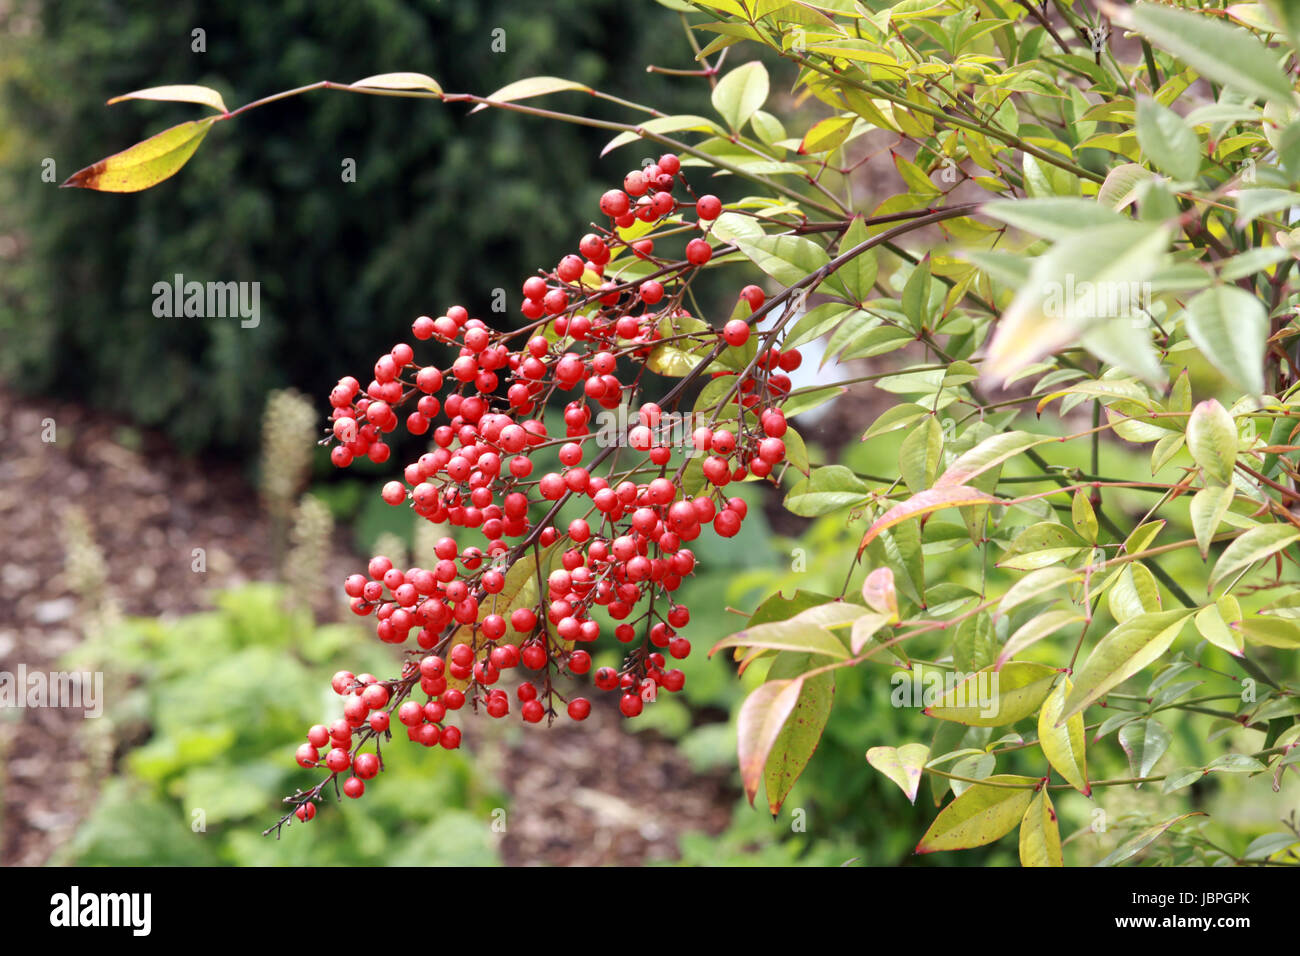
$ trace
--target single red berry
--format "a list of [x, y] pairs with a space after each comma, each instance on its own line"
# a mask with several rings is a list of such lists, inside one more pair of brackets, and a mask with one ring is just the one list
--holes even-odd
[[692, 264], [698, 266], [706, 264], [711, 258], [713, 250], [708, 241], [701, 238], [696, 238], [687, 243], [685, 252], [687, 260]]
[[750, 326], [742, 319], [733, 319], [726, 323], [723, 330], [723, 336], [729, 345], [736, 347], [743, 346], [748, 340], [750, 336]]
[[578, 697], [571, 700], [567, 707], [567, 711], [571, 719], [579, 721], [586, 719], [590, 713], [591, 707], [590, 701], [585, 698]]
[[718, 197], [710, 194], [699, 197], [696, 204], [697, 213], [702, 220], [712, 220], [717, 218], [720, 214], [722, 210], [722, 204]]

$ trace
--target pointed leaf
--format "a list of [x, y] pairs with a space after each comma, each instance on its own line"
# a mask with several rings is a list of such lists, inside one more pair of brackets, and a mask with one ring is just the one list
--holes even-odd
[[1234, 540], [1221, 555], [1212, 572], [1210, 582], [1211, 590], [1227, 578], [1232, 577], [1257, 562], [1265, 559], [1300, 540], [1300, 532], [1288, 524], [1270, 524], [1253, 528]]
[[1238, 434], [1234, 419], [1216, 399], [1210, 399], [1196, 405], [1189, 418], [1186, 433], [1188, 449], [1197, 465], [1210, 477], [1221, 484], [1230, 485], [1237, 454]]
[[[486, 98], [495, 102], [513, 102], [524, 99], [545, 95], [556, 92], [571, 91], [592, 92], [592, 88], [585, 84], [555, 76], [533, 76], [510, 83], [491, 94]], [[471, 113], [487, 108], [487, 104], [480, 104], [471, 109]]]
[[123, 101], [140, 99], [144, 100], [186, 102], [206, 105], [224, 114], [229, 112], [219, 92], [208, 87], [195, 85], [168, 85], [139, 90], [115, 97], [107, 101], [107, 105], [113, 105]]
[[1118, 737], [1121, 746], [1128, 756], [1132, 777], [1146, 777], [1169, 748], [1172, 738], [1164, 726], [1154, 719], [1143, 718], [1127, 724], [1120, 729]]
[[710, 656], [722, 649], [740, 646], [756, 648], [798, 651], [823, 655], [838, 659], [847, 659], [849, 655], [843, 643], [826, 628], [830, 626], [849, 623], [867, 613], [867, 608], [860, 605], [836, 601], [805, 610], [788, 619], [749, 627], [719, 641], [710, 651]]
[[957, 458], [936, 481], [934, 487], [938, 488], [968, 484], [972, 478], [1040, 444], [1058, 441], [1056, 437], [1046, 437], [1021, 431], [1011, 431], [991, 436]]
[[1013, 661], [1003, 666], [1000, 671], [990, 667], [978, 671], [945, 693], [936, 704], [924, 710], [928, 716], [974, 726], [999, 726], [1016, 722], [1037, 712], [1058, 674], [1054, 668], [1042, 664]]
[[1277, 64], [1277, 57], [1247, 30], [1227, 24], [1209, 16], [1153, 3], [1142, 3], [1131, 9], [1131, 24], [1136, 30], [1207, 78], [1233, 87], [1253, 97], [1278, 99], [1289, 103], [1293, 94], [1291, 85]]
[[1055, 686], [1040, 710], [1038, 721], [1038, 730], [1041, 747], [1050, 765], [1072, 786], [1086, 796], [1092, 795], [1087, 773], [1085, 726], [1082, 714], [1075, 714], [1058, 726], [1065, 702], [1072, 689], [1072, 683], [1066, 677]]
[[770, 681], [762, 684], [747, 697], [741, 706], [738, 717], [738, 757], [745, 793], [752, 806], [759, 786], [762, 781], [769, 754], [786, 721], [797, 704], [803, 681], [797, 679]]
[[1207, 816], [1203, 811], [1191, 811], [1171, 818], [1163, 822], [1144, 829], [1123, 843], [1114, 851], [1094, 866], [1101, 867], [1110, 867], [1131, 858], [1152, 843], [1171, 827], [1179, 822], [1192, 816]]
[[1186, 308], [1186, 326], [1189, 338], [1207, 360], [1235, 385], [1254, 395], [1260, 395], [1264, 388], [1263, 367], [1268, 331], [1268, 320], [1264, 306], [1258, 298], [1234, 285], [1224, 285], [1205, 290], [1189, 301]]
[[144, 190], [174, 175], [191, 157], [217, 118], [210, 118], [179, 124], [74, 173], [61, 185], [110, 192], [128, 193]]
[[1081, 711], [1112, 689], [1156, 660], [1168, 649], [1192, 613], [1183, 609], [1143, 614], [1118, 625], [1098, 643], [1083, 666], [1074, 677], [1075, 685], [1066, 702], [1063, 716], [1067, 718]]
[[[835, 693], [834, 674], [827, 672], [803, 679], [797, 702], [772, 747], [766, 763], [764, 776], [770, 812], [775, 816], [816, 750], [829, 718]], [[781, 653], [769, 672], [769, 680], [802, 673], [811, 666], [821, 663], [809, 655]]]
[[1060, 867], [1064, 865], [1058, 821], [1046, 788], [1042, 788], [1026, 810], [1020, 824], [1019, 839], [1019, 855], [1022, 867]]
[[753, 114], [766, 101], [769, 90], [769, 80], [767, 72], [762, 63], [754, 61], [735, 68], [722, 77], [712, 92], [712, 104], [733, 131], [738, 131]]
[[924, 766], [929, 756], [930, 748], [922, 744], [914, 743], [897, 748], [886, 746], [874, 747], [867, 751], [866, 758], [870, 765], [882, 773], [899, 786], [911, 803], [915, 804]]
[[912, 518], [919, 517], [944, 508], [981, 504], [998, 504], [999, 499], [977, 489], [963, 486], [933, 488], [915, 495], [890, 509], [870, 526], [860, 543], [859, 556], [881, 532]]
[[[915, 851], [919, 854], [938, 851], [971, 848], [992, 843], [1016, 828], [1036, 794], [1035, 789], [1039, 781], [1029, 777], [1002, 774], [989, 777], [984, 783], [972, 785], [941, 811], [922, 838]], [[1005, 784], [1009, 786], [992, 786], [988, 784]]]
[[[424, 90], [441, 96], [443, 91], [439, 83], [425, 74], [414, 72], [396, 72], [374, 75], [355, 82], [351, 85], [356, 88], [400, 90]], [[474, 109], [484, 108], [480, 106]]]
[[1190, 500], [1190, 516], [1196, 540], [1203, 559], [1208, 558], [1212, 539], [1226, 515], [1235, 495], [1234, 487], [1230, 484], [1221, 486], [1207, 486], [1198, 491]]

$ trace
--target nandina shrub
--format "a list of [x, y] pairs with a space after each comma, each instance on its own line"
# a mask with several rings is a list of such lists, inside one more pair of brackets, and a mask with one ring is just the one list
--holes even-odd
[[[709, 82], [719, 119], [670, 115], [551, 76], [521, 80], [488, 97], [448, 92], [425, 74], [397, 73], [315, 88], [434, 99], [609, 128], [607, 152], [638, 141], [656, 150], [574, 221], [575, 244], [521, 284], [520, 320], [503, 328], [454, 306], [412, 322], [412, 341], [393, 344], [364, 375], [339, 379], [324, 436], [335, 466], [388, 461], [398, 428], [432, 442], [381, 491], [385, 502], [459, 531], [437, 543], [435, 566], [403, 568], [378, 555], [343, 584], [356, 614], [374, 618], [377, 638], [405, 649], [397, 676], [336, 674], [341, 716], [310, 728], [296, 759], [328, 772], [282, 819], [312, 820], [330, 785], [355, 798], [383, 771], [379, 744], [398, 732], [427, 747], [458, 748], [466, 711], [536, 723], [587, 718], [592, 684], [633, 720], [663, 693], [690, 693], [673, 662], [691, 654], [690, 609], [674, 599], [701, 535], [735, 536], [749, 514], [736, 483], [778, 486], [795, 516], [839, 514], [854, 531], [839, 593], [774, 594], [713, 648], [766, 675], [738, 712], [738, 755], [745, 791], [777, 812], [814, 753], [834, 703], [836, 672], [855, 667], [916, 714], [910, 740], [879, 741], [861, 727], [866, 760], [915, 801], [926, 776], [938, 811], [916, 852], [984, 846], [1018, 829], [1022, 863], [1058, 866], [1066, 860], [1054, 801], [1095, 799], [1109, 787], [1139, 788], [1151, 820], [1102, 862], [1128, 860], [1172, 829], [1173, 862], [1282, 862], [1300, 838], [1292, 828], [1244, 847], [1212, 839], [1173, 794], [1197, 781], [1244, 774], [1250, 786], [1280, 789], [1297, 763], [1296, 653], [1300, 639], [1295, 567], [1300, 538], [1294, 244], [1287, 213], [1300, 203], [1300, 125], [1293, 79], [1298, 22], [1283, 3], [1204, 10], [1141, 2], [1102, 22], [1087, 4], [902, 3], [870, 13], [856, 3], [707, 0], [692, 28], [706, 38], [692, 82]], [[862, 438], [905, 432], [892, 473], [872, 476], [815, 460], [790, 420], [866, 381], [893, 398]], [[171, 86], [130, 95], [202, 103], [217, 110], [75, 174], [68, 184], [125, 193], [157, 184], [185, 163], [210, 128], [278, 96], [228, 112], [215, 90]], [[768, 113], [769, 71], [759, 60], [718, 72], [719, 50], [742, 44], [763, 46], [818, 112]], [[578, 89], [643, 114], [627, 124], [540, 108], [526, 100]], [[701, 274], [733, 263], [734, 309], [706, 317], [692, 292]], [[1163, 767], [1172, 727], [1210, 740], [1220, 753], [1194, 767]], [[1131, 775], [1098, 780], [1088, 767], [1098, 748], [1124, 751]], [[753, 193], [725, 202], [701, 187], [711, 172], [747, 182]], [[857, 180], [884, 165], [900, 186], [892, 195], [864, 197]], [[1172, 552], [1199, 552], [1204, 572], [1175, 578], [1161, 563]], [[824, 372], [798, 390], [791, 377], [815, 342]], [[592, 670], [592, 645], [625, 644], [621, 667]], [[562, 406], [563, 435], [543, 423], [547, 406]], [[557, 470], [534, 468], [540, 450], [559, 450]], [[513, 696], [499, 685], [508, 671], [520, 675]]]

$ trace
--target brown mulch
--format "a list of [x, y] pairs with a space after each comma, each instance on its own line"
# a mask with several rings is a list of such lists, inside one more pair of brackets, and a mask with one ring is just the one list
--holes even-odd
[[[204, 607], [207, 591], [271, 576], [268, 523], [256, 495], [235, 463], [187, 459], [157, 435], [125, 427], [122, 421], [69, 402], [23, 396], [0, 384], [0, 583], [0, 671], [51, 670], [56, 659], [83, 640], [78, 601], [66, 573], [62, 518], [70, 504], [86, 512], [102, 555], [108, 591], [126, 614], [154, 616], [185, 613]], [[586, 724], [521, 735], [501, 764], [502, 782], [512, 797], [511, 823], [500, 849], [511, 865], [633, 864], [675, 857], [678, 836], [687, 831], [719, 832], [727, 825], [736, 794], [728, 775], [697, 776], [672, 744], [651, 733], [628, 733], [617, 715], [598, 705]], [[0, 865], [41, 865], [70, 838], [93, 800], [108, 760], [86, 752], [82, 712], [55, 707], [0, 711]], [[340, 545], [329, 566], [352, 570], [360, 559]], [[191, 550], [205, 547], [208, 573], [198, 577], [191, 569]], [[56, 441], [42, 441], [43, 421], [54, 419]]]

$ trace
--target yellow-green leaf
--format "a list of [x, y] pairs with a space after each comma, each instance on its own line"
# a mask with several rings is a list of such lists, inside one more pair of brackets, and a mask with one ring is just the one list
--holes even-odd
[[916, 847], [917, 854], [948, 850], [972, 848], [994, 842], [1014, 829], [1020, 822], [1033, 799], [1039, 781], [1029, 777], [1002, 774], [991, 776], [981, 783], [972, 785], [941, 811]]
[[[552, 76], [535, 76], [512, 82], [492, 93], [486, 98], [494, 102], [511, 102], [562, 91], [571, 91], [592, 92], [591, 87], [579, 82]], [[470, 113], [487, 108], [487, 104], [478, 104]]]
[[1057, 724], [1067, 698], [1072, 688], [1072, 683], [1065, 677], [1052, 691], [1043, 704], [1038, 717], [1038, 730], [1041, 747], [1050, 765], [1072, 786], [1086, 796], [1091, 794], [1091, 787], [1088, 781], [1087, 772], [1085, 726], [1082, 714], [1075, 714], [1059, 726]]
[[913, 743], [897, 748], [890, 746], [874, 747], [867, 751], [866, 758], [870, 765], [879, 771], [899, 786], [911, 803], [915, 804], [924, 766], [929, 756], [930, 748], [921, 743]]
[[1046, 788], [1042, 788], [1025, 811], [1020, 825], [1019, 838], [1019, 855], [1022, 867], [1060, 867], [1064, 865], [1058, 821]]
[[179, 124], [76, 172], [63, 183], [63, 187], [76, 187], [108, 192], [128, 193], [144, 190], [172, 176], [189, 160], [217, 118], [208, 118]]
[[1290, 525], [1281, 523], [1260, 526], [1249, 530], [1231, 543], [1220, 557], [1211, 575], [1210, 584], [1211, 589], [1226, 579], [1234, 576], [1256, 562], [1265, 559], [1300, 540], [1300, 532]]
[[994, 665], [976, 672], [944, 694], [935, 704], [924, 711], [928, 716], [974, 726], [998, 726], [1012, 723], [1036, 713], [1049, 692], [1058, 673], [1054, 668], [1038, 663], [1013, 661], [996, 670]]
[[1093, 650], [1085, 664], [1075, 675], [1075, 686], [1067, 699], [1061, 720], [1080, 712], [1109, 691], [1159, 658], [1169, 648], [1192, 612], [1183, 609], [1142, 614], [1120, 624], [1105, 636]]
[[107, 106], [129, 100], [142, 100], [184, 102], [206, 105], [224, 114], [229, 112], [219, 92], [211, 88], [197, 85], [168, 85], [143, 89], [115, 97], [107, 101]]

